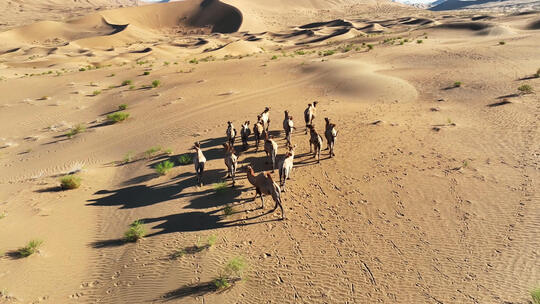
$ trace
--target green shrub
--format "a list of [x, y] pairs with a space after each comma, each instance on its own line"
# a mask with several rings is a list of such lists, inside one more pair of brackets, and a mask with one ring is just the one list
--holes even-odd
[[214, 188], [216, 192], [216, 193], [221, 194], [227, 191], [228, 190], [227, 185], [228, 184], [224, 181], [222, 181], [214, 184]]
[[122, 82], [122, 86], [132, 85], [130, 84], [132, 84], [132, 80], [125, 80]]
[[2, 219], [6, 217], [7, 216], [7, 212], [3, 211], [5, 212], [0, 213], [0, 219]]
[[94, 91], [93, 92], [93, 96], [97, 96], [97, 95], [101, 94], [101, 90], [96, 90]]
[[72, 174], [64, 176], [60, 179], [61, 187], [61, 189], [66, 190], [72, 189], [76, 189], [80, 187], [81, 183], [81, 178]]
[[228, 205], [223, 209], [224, 215], [228, 216], [233, 214], [234, 212], [234, 210], [232, 206], [230, 205]]
[[129, 151], [124, 157], [124, 163], [128, 163], [132, 161], [133, 160], [133, 156], [134, 156], [132, 151]]
[[518, 88], [518, 92], [519, 90], [521, 94], [529, 94], [533, 92], [532, 87], [528, 84], [524, 84], [519, 87]]
[[86, 131], [86, 126], [83, 124], [78, 124], [68, 132], [66, 134], [67, 137], [70, 138], [76, 135], [85, 131]]
[[123, 121], [127, 119], [130, 115], [129, 113], [121, 112], [118, 112], [114, 113], [107, 115], [107, 119], [108, 119], [114, 123], [122, 122]]
[[178, 159], [179, 164], [183, 165], [187, 165], [192, 163], [193, 162], [191, 154], [186, 154], [188, 153], [178, 156], [177, 160]]
[[462, 83], [461, 81], [458, 81], [454, 82], [454, 87], [461, 87]]
[[146, 151], [145, 152], [146, 157], [148, 158], [152, 157], [158, 152], [162, 150], [163, 149], [159, 146], [154, 146], [156, 147], [152, 147]]
[[149, 71], [148, 71], [146, 71], [142, 74], [146, 76], [151, 74], [150, 73]]
[[335, 52], [334, 50], [327, 50], [323, 52], [323, 56], [330, 56], [336, 53]]
[[84, 68], [80, 68], [79, 71], [86, 71], [86, 69]]
[[533, 302], [533, 304], [540, 304], [540, 287], [531, 291], [531, 295]]
[[217, 240], [217, 236], [214, 234], [213, 234], [208, 237], [207, 242], [208, 247], [214, 246]]
[[230, 287], [234, 282], [242, 279], [244, 270], [247, 268], [247, 264], [244, 258], [238, 256], [229, 260], [225, 266], [221, 274], [217, 278], [212, 281], [217, 290], [222, 290]]
[[34, 239], [36, 240], [31, 240], [25, 247], [21, 248], [18, 250], [18, 254], [22, 257], [27, 257], [37, 252], [42, 244], [43, 242], [42, 240]]
[[144, 237], [146, 233], [145, 229], [142, 222], [143, 221], [137, 220], [133, 222], [125, 233], [124, 235], [127, 242], [135, 242]]
[[156, 88], [160, 85], [160, 81], [158, 80], [154, 80], [152, 83], [152, 87], [155, 88]]
[[190, 60], [189, 63], [194, 64], [198, 64], [198, 60], [195, 58], [194, 58]]
[[278, 59], [277, 55], [273, 55], [271, 58], [271, 60], [275, 60]]
[[371, 50], [373, 49], [373, 45], [371, 44], [367, 44], [368, 49]]
[[128, 88], [131, 90], [133, 90], [135, 87], [136, 86], [132, 85]]
[[296, 53], [294, 54], [299, 55], [305, 55], [305, 52], [302, 50], [298, 50], [294, 52]]
[[174, 167], [174, 163], [168, 160], [166, 160], [156, 165], [155, 169], [158, 174], [163, 175], [164, 175]]
[[417, 40], [417, 44], [419, 44], [423, 43], [423, 40], [419, 40], [421, 39]]
[[536, 78], [540, 78], [540, 68], [539, 68], [534, 75]]
[[118, 109], [122, 111], [122, 110], [126, 110], [128, 106], [126, 105], [128, 104], [122, 104], [118, 106]]

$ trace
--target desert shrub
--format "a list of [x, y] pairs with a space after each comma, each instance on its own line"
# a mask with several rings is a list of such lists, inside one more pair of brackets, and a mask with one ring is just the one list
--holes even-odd
[[225, 181], [221, 181], [214, 184], [214, 190], [217, 192], [215, 193], [221, 194], [227, 191], [227, 183]]
[[72, 174], [70, 174], [65, 176], [60, 179], [61, 187], [61, 189], [66, 190], [79, 188], [81, 184], [81, 178]]
[[133, 152], [131, 151], [129, 151], [129, 153], [128, 151], [124, 157], [124, 163], [128, 163], [132, 161], [134, 156]]
[[172, 259], [176, 259], [181, 258], [187, 253], [185, 249], [181, 249], [179, 250], [178, 250], [172, 253], [170, 257]]
[[143, 75], [148, 76], [146, 75], [150, 75], [150, 72], [149, 71], [145, 71], [144, 73], [143, 71]]
[[163, 175], [167, 174], [168, 171], [174, 167], [174, 163], [168, 160], [166, 160], [156, 165], [155, 169], [158, 174]]
[[334, 50], [327, 50], [323, 52], [322, 55], [325, 56], [330, 56], [336, 53], [335, 52]]
[[130, 115], [129, 113], [121, 112], [117, 112], [115, 113], [114, 113], [107, 115], [107, 119], [108, 119], [114, 123], [121, 122], [127, 119]]
[[132, 80], [125, 80], [122, 82], [122, 86], [132, 85], [130, 84], [132, 84]]
[[96, 90], [94, 91], [93, 92], [93, 96], [97, 96], [97, 95], [101, 94], [101, 90]]
[[128, 88], [131, 90], [135, 89], [135, 87], [136, 86], [132, 85]]
[[423, 40], [419, 39], [418, 41], [417, 39], [417, 44], [419, 44], [423, 43]]
[[84, 68], [80, 68], [79, 71], [82, 71], [80, 72], [85, 71], [87, 70]]
[[273, 55], [271, 58], [271, 60], [275, 60], [278, 59], [277, 55]]
[[501, 41], [500, 40], [499, 45], [505, 45], [505, 41]]
[[122, 111], [122, 110], [126, 110], [128, 106], [126, 105], [128, 104], [122, 104], [118, 106], [118, 109]]
[[166, 61], [164, 63], [165, 66], [168, 66], [170, 63]]
[[373, 45], [371, 44], [367, 44], [368, 49], [371, 50], [373, 49]]
[[135, 220], [132, 224], [131, 223], [128, 229], [125, 233], [124, 235], [127, 242], [135, 242], [144, 237], [146, 233], [145, 229], [143, 225], [143, 222], [139, 220]]
[[78, 124], [69, 131], [66, 134], [67, 137], [70, 138], [76, 135], [85, 131], [86, 131], [86, 126], [83, 124]]
[[113, 77], [116, 76], [115, 73], [113, 73], [109, 75], [109, 77]]
[[247, 266], [246, 261], [241, 257], [236, 257], [229, 260], [225, 266], [222, 272], [213, 282], [216, 289], [221, 290], [228, 288], [236, 281], [242, 279], [243, 273]]
[[458, 81], [454, 82], [454, 87], [461, 87], [462, 83], [461, 81]]
[[190, 60], [189, 63], [194, 64], [198, 64], [198, 60], [195, 58], [194, 58]]
[[172, 154], [173, 152], [174, 151], [170, 148], [168, 148], [163, 151], [163, 152], [168, 155]]
[[43, 242], [42, 240], [34, 239], [36, 240], [31, 240], [25, 247], [21, 248], [17, 251], [20, 256], [23, 257], [27, 257], [37, 252], [42, 244]]
[[152, 83], [152, 87], [155, 88], [156, 88], [161, 84], [159, 80], [154, 80]]
[[210, 235], [207, 239], [207, 243], [208, 247], [214, 246], [217, 240], [217, 236], [214, 234]]
[[534, 75], [536, 78], [540, 78], [540, 68], [539, 68]]
[[533, 91], [531, 86], [527, 84], [524, 84], [519, 87], [518, 86], [518, 91], [520, 91], [520, 93], [525, 94], [529, 94], [533, 92], [531, 91]]
[[531, 291], [531, 295], [533, 302], [533, 304], [540, 304], [540, 287], [537, 288]]
[[228, 205], [223, 209], [224, 215], [228, 216], [233, 214], [234, 212], [234, 210], [232, 206], [230, 205]]
[[294, 52], [296, 53], [294, 54], [299, 55], [305, 55], [305, 52], [302, 50], [298, 50]]
[[7, 212], [3, 211], [5, 212], [0, 213], [0, 219], [2, 219], [6, 217], [7, 216]]
[[148, 158], [152, 157], [158, 152], [162, 150], [163, 149], [159, 146], [155, 146], [153, 147], [152, 147], [146, 151], [145, 152], [146, 157]]
[[178, 157], [178, 163], [182, 165], [187, 165], [192, 163], [193, 162], [191, 154], [189, 154], [185, 153], [187, 154], [183, 154], [179, 156]]

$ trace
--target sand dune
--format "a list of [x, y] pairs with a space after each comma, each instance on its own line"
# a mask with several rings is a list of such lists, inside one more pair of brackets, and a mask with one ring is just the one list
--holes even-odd
[[[540, 57], [539, 13], [503, 14], [496, 12], [429, 12], [386, 1], [320, 0], [276, 1], [250, 0], [191, 0], [104, 10], [104, 0], [76, 1], [46, 0], [33, 5], [26, 1], [1, 2], [0, 7], [21, 8], [24, 12], [8, 14], [0, 40], [0, 303], [445, 303], [530, 303], [530, 291], [538, 286], [539, 210], [537, 202], [538, 168], [538, 101]], [[265, 107], [270, 107], [270, 133], [278, 145], [277, 160], [285, 158], [286, 144], [282, 123], [285, 109], [294, 117], [293, 144], [297, 144], [293, 172], [282, 197], [287, 220], [283, 220], [268, 196], [263, 209], [243, 169], [250, 164], [257, 173], [271, 169], [263, 149], [256, 151], [253, 135], [245, 152], [237, 137], [238, 168], [235, 188], [226, 176], [223, 147], [228, 120], [239, 130], [242, 122], [252, 123]], [[336, 156], [323, 149], [320, 164], [314, 160], [304, 128], [304, 109], [313, 101], [318, 101], [315, 129], [324, 136], [325, 116], [337, 125]], [[248, 265], [242, 278], [226, 290], [216, 290], [215, 279], [224, 272], [227, 262], [241, 255]], [[194, 142], [198, 140], [207, 159], [202, 187], [197, 186], [193, 165], [188, 159]], [[125, 242], [124, 233], [135, 220], [141, 220], [147, 236], [137, 242]], [[79, 189], [62, 190], [59, 179], [68, 173], [83, 178]], [[36, 253], [24, 258], [17, 251], [33, 239], [44, 240]], [[130, 113], [125, 121], [112, 124], [109, 114]], [[159, 175], [157, 165], [166, 161], [172, 162], [171, 170]], [[135, 4], [128, 1], [111, 1], [111, 7]]]

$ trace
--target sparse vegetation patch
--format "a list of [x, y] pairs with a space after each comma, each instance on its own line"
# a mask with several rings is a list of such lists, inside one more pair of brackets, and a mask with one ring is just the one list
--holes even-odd
[[217, 290], [221, 290], [229, 288], [237, 281], [242, 280], [243, 274], [247, 266], [246, 261], [241, 257], [237, 257], [230, 259], [226, 265], [221, 273], [213, 282]]
[[186, 154], [179, 155], [177, 159], [179, 164], [182, 165], [187, 165], [192, 163], [193, 162], [191, 154]]
[[75, 175], [71, 174], [65, 176], [60, 179], [61, 187], [62, 190], [66, 190], [75, 189], [79, 188], [81, 184], [81, 178]]
[[228, 189], [227, 187], [227, 183], [225, 181], [221, 181], [214, 184], [214, 190], [215, 190], [217, 194], [221, 194], [225, 193]]
[[528, 84], [524, 84], [518, 87], [518, 91], [522, 94], [531, 94], [533, 91], [532, 87]]
[[121, 122], [127, 119], [130, 115], [129, 113], [121, 112], [117, 112], [115, 113], [114, 113], [107, 115], [107, 119], [112, 122], [115, 123]]
[[155, 88], [156, 88], [161, 84], [160, 80], [154, 80], [152, 83], [152, 87]]
[[119, 111], [126, 110], [128, 106], [126, 105], [128, 104], [122, 104], [118, 106], [118, 109], [121, 110]]
[[146, 234], [146, 232], [142, 221], [138, 220], [136, 220], [130, 225], [128, 230], [125, 233], [125, 240], [128, 242], [136, 242], [140, 239], [144, 237]]
[[122, 82], [122, 86], [132, 85], [131, 84], [133, 83], [132, 80], [125, 80]]
[[155, 169], [158, 174], [161, 175], [165, 175], [174, 167], [174, 163], [168, 160], [166, 160], [156, 165]]
[[18, 253], [20, 257], [27, 257], [37, 252], [42, 244], [43, 242], [42, 240], [34, 239], [36, 240], [32, 240], [24, 247], [19, 249], [17, 252]]
[[86, 131], [86, 126], [83, 124], [78, 124], [69, 131], [66, 134], [67, 137], [70, 138], [78, 134]]
[[540, 304], [540, 287], [538, 287], [531, 291], [531, 295], [533, 304]]

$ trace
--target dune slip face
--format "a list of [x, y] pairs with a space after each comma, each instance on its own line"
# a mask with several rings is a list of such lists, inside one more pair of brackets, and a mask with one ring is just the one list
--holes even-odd
[[427, 11], [388, 1], [318, 0], [279, 1], [246, 0], [192, 0], [147, 4], [124, 1], [12, 1], [0, 4], [9, 9], [0, 33], [0, 299], [0, 303], [532, 303], [531, 293], [540, 281], [538, 259], [540, 210], [537, 203], [539, 132], [540, 52], [539, 13], [518, 14], [495, 11]]

